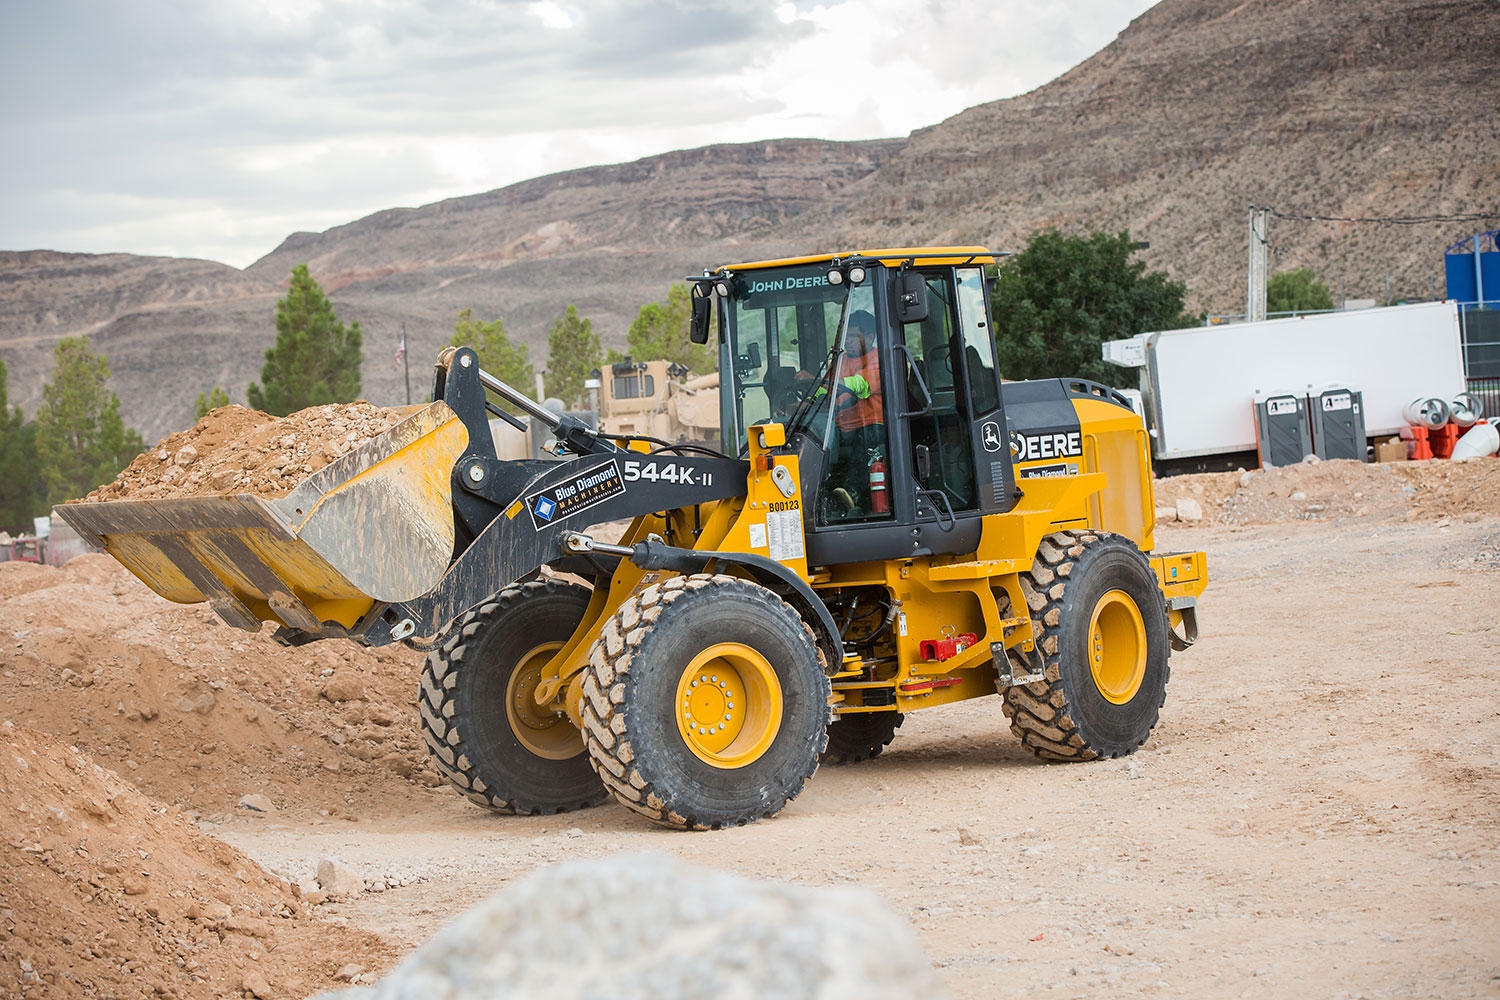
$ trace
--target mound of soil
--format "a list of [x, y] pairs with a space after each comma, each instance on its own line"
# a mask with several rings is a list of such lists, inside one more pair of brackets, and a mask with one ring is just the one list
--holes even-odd
[[1272, 469], [1179, 476], [1156, 480], [1155, 489], [1158, 507], [1179, 507], [1182, 499], [1195, 501], [1202, 507], [1202, 523], [1234, 525], [1299, 520], [1323, 521], [1362, 518], [1411, 521], [1453, 519], [1476, 520], [1481, 517], [1500, 515], [1500, 462], [1490, 457], [1456, 461], [1439, 460], [1370, 464], [1349, 460], [1314, 462]]
[[327, 641], [291, 649], [275, 644], [268, 629], [255, 635], [227, 627], [204, 605], [181, 606], [156, 596], [107, 555], [85, 555], [61, 567], [0, 562], [0, 716], [79, 746], [157, 798], [217, 820], [253, 815], [237, 805], [246, 794], [264, 794], [277, 809], [305, 817], [326, 814], [351, 820], [376, 809], [406, 808], [442, 782], [431, 768], [416, 725], [415, 695], [422, 655], [400, 646], [368, 651], [349, 642]]
[[117, 997], [300, 996], [337, 985], [334, 975], [345, 962], [383, 968], [394, 959], [393, 949], [373, 934], [332, 925], [314, 917], [289, 884], [271, 876], [244, 854], [198, 831], [179, 811], [152, 799], [75, 748], [7, 720], [0, 724], [0, 981], [0, 997]]
[[85, 501], [165, 499], [252, 493], [270, 499], [284, 496], [309, 475], [386, 430], [414, 411], [410, 408], [384, 408], [362, 401], [311, 407], [281, 418], [239, 406], [226, 406], [211, 411], [188, 430], [172, 434], [136, 458], [114, 481], [91, 492]]

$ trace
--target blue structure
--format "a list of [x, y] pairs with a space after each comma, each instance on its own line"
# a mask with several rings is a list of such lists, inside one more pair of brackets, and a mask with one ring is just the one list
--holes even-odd
[[1462, 308], [1479, 308], [1500, 307], [1500, 230], [1492, 230], [1461, 241], [1448, 248], [1445, 253], [1445, 273], [1448, 298], [1457, 301]]
[[1487, 413], [1494, 417], [1500, 404], [1500, 230], [1492, 230], [1461, 241], [1448, 248], [1445, 254], [1445, 270], [1448, 298], [1455, 300], [1460, 311], [1463, 356], [1470, 390], [1484, 397]]

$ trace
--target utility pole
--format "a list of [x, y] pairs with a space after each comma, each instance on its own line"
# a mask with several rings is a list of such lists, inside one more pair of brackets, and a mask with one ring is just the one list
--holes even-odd
[[1247, 322], [1257, 322], [1266, 319], [1267, 275], [1267, 234], [1269, 215], [1269, 208], [1256, 209], [1252, 204], [1249, 216], [1249, 253], [1247, 311]]
[[409, 358], [406, 352], [406, 326], [403, 320], [401, 331], [402, 360], [403, 364], [406, 395], [406, 402], [408, 406], [412, 405], [409, 369]]

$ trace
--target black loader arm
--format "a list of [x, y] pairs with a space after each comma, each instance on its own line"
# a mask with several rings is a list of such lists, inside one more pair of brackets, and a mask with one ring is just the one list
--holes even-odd
[[[347, 636], [369, 646], [434, 637], [448, 622], [508, 584], [524, 578], [544, 564], [569, 556], [562, 537], [594, 524], [717, 501], [745, 494], [749, 463], [709, 455], [648, 454], [621, 448], [571, 416], [553, 414], [480, 369], [471, 349], [463, 348], [443, 354], [435, 397], [444, 399], [469, 429], [469, 446], [455, 463], [451, 476], [456, 529], [455, 555], [445, 575], [431, 591], [405, 603], [376, 606]], [[561, 462], [496, 459], [488, 424], [486, 386], [552, 427], [556, 438], [578, 457]], [[282, 639], [293, 644], [319, 636], [285, 635]]]

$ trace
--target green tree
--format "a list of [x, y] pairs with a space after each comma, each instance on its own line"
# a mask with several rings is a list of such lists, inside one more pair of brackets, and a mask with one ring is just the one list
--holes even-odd
[[107, 388], [109, 369], [105, 357], [92, 352], [88, 337], [63, 338], [56, 346], [53, 379], [43, 387], [44, 401], [36, 414], [36, 443], [37, 459], [48, 505], [84, 495], [97, 486], [110, 481], [145, 447], [138, 432], [125, 428], [120, 416], [118, 395]]
[[36, 425], [26, 421], [19, 407], [11, 409], [8, 404], [8, 370], [4, 363], [0, 361], [0, 529], [30, 532], [31, 518], [45, 512], [45, 493], [38, 473], [36, 454]]
[[1131, 258], [1137, 246], [1128, 233], [1067, 236], [1053, 228], [1033, 233], [1024, 249], [1006, 260], [1000, 268], [993, 299], [997, 356], [1002, 374], [1009, 379], [1077, 377], [1117, 386], [1135, 385], [1136, 373], [1102, 361], [1101, 343], [1145, 332], [1193, 325], [1193, 318], [1183, 315], [1185, 286], [1159, 271], [1147, 273], [1144, 263]]
[[[711, 335], [707, 344], [697, 345], [689, 340], [689, 324], [691, 316], [691, 290], [687, 284], [679, 283], [670, 286], [666, 302], [654, 302], [643, 305], [627, 333], [627, 354], [637, 361], [664, 360], [681, 364], [695, 374], [705, 374], [717, 370], [717, 338]], [[624, 360], [612, 350], [608, 361]]]
[[195, 404], [195, 419], [200, 420], [213, 410], [230, 404], [230, 399], [226, 391], [220, 387], [216, 386], [208, 393], [200, 393]]
[[590, 377], [592, 371], [601, 367], [603, 358], [599, 337], [593, 331], [590, 319], [579, 317], [575, 306], [570, 304], [563, 315], [554, 322], [548, 334], [549, 357], [546, 372], [546, 392], [572, 407], [582, 405], [585, 395], [583, 382]]
[[[528, 361], [528, 347], [524, 344], [512, 344], [505, 333], [502, 321], [498, 318], [489, 322], [473, 320], [472, 309], [466, 308], [458, 315], [451, 346], [471, 346], [475, 351], [481, 368], [491, 373], [529, 397], [534, 396], [535, 376], [534, 365]], [[491, 393], [490, 400], [509, 412], [518, 412], [518, 408]]]
[[311, 276], [305, 263], [292, 269], [288, 294], [278, 302], [275, 323], [277, 331], [275, 346], [266, 352], [260, 383], [251, 383], [247, 393], [250, 407], [283, 416], [310, 406], [353, 401], [361, 391], [362, 334], [357, 320], [346, 330], [318, 283]]
[[1267, 313], [1299, 312], [1317, 310], [1331, 310], [1334, 306], [1329, 288], [1317, 280], [1314, 270], [1309, 267], [1277, 272], [1272, 275], [1267, 284]]

